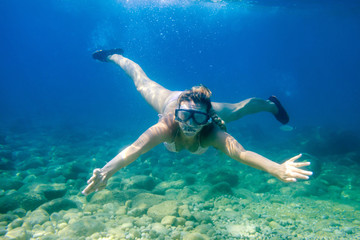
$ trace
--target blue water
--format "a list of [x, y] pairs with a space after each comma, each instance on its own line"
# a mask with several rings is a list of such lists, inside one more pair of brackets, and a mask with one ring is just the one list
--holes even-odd
[[[332, 128], [358, 131], [360, 119], [359, 103], [360, 57], [360, 5], [358, 1], [146, 1], [15, 1], [5, 0], [0, 3], [1, 24], [0, 91], [0, 111], [3, 124], [41, 125], [62, 124], [86, 124], [98, 126], [143, 121], [144, 117], [151, 123], [156, 121], [156, 116], [136, 92], [130, 80], [115, 66], [94, 61], [90, 55], [96, 49], [119, 47], [125, 49], [125, 55], [141, 65], [150, 78], [171, 89], [178, 90], [189, 88], [193, 85], [203, 83], [213, 91], [213, 101], [236, 102], [252, 96], [264, 98], [274, 94], [280, 98], [291, 115], [291, 124], [295, 126], [328, 126]], [[249, 119], [277, 126], [267, 114]]]
[[[177, 199], [178, 205], [189, 204], [192, 214], [205, 213], [213, 219], [208, 235], [213, 239], [227, 239], [249, 233], [255, 239], [333, 239], [358, 239], [360, 235], [360, 181], [358, 177], [360, 169], [360, 93], [360, 1], [288, 0], [239, 1], [141, 0], [35, 0], [31, 1], [1, 0], [0, 8], [0, 237], [27, 232], [27, 237], [42, 237], [46, 232], [48, 239], [88, 237], [94, 239], [109, 237], [125, 240], [125, 231], [118, 228], [124, 221], [125, 204], [142, 198], [141, 192], [160, 194], [160, 202]], [[85, 197], [81, 193], [94, 168], [102, 167], [122, 149], [130, 144], [145, 130], [158, 121], [158, 116], [137, 92], [132, 82], [117, 65], [95, 61], [91, 55], [96, 49], [123, 48], [126, 56], [139, 64], [150, 78], [172, 90], [183, 90], [202, 83], [213, 91], [212, 100], [222, 102], [238, 102], [250, 97], [266, 98], [276, 94], [290, 114], [290, 131], [282, 131], [280, 123], [269, 113], [261, 113], [245, 117], [227, 125], [229, 131], [244, 147], [279, 163], [302, 152], [304, 160], [311, 160], [311, 166], [305, 167], [315, 173], [309, 180], [288, 184], [276, 180], [266, 173], [241, 164], [212, 149], [199, 156], [183, 152], [177, 154], [169, 152], [161, 145], [143, 155], [128, 167], [122, 169], [111, 178], [106, 190]], [[151, 239], [167, 239], [166, 236], [191, 233], [193, 229], [184, 225]], [[229, 224], [248, 225], [254, 227], [243, 234], [228, 228]], [[144, 179], [144, 174], [152, 186], [132, 186], [131, 181]], [[45, 216], [39, 224], [32, 220], [42, 217], [32, 213], [39, 210]], [[144, 232], [146, 238], [153, 225], [149, 223]], [[143, 231], [142, 227], [134, 226], [129, 231]], [[71, 218], [63, 216], [68, 213], [74, 213]], [[196, 219], [194, 227], [202, 222]], [[136, 219], [128, 212], [129, 219]]]

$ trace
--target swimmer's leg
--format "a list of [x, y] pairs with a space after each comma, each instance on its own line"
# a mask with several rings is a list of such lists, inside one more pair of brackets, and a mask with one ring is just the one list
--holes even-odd
[[[113, 62], [122, 68], [126, 73], [133, 81], [137, 89], [143, 97], [158, 113], [162, 113], [167, 103], [166, 99], [167, 100], [170, 96], [174, 92], [167, 89], [155, 82], [148, 78], [145, 73], [139, 65], [129, 59], [122, 56], [122, 49], [114, 49], [110, 50], [98, 51], [93, 54], [93, 57], [98, 60], [105, 62]], [[121, 50], [117, 54], [116, 50]]]
[[234, 121], [243, 117], [247, 115], [256, 113], [261, 112], [270, 112], [275, 116], [277, 120], [284, 124], [288, 123], [289, 119], [288, 115], [283, 107], [279, 101], [275, 96], [271, 96], [268, 100], [257, 98], [250, 98], [240, 102], [232, 104], [228, 103], [221, 103], [213, 102], [212, 104], [213, 108], [218, 115], [227, 123], [228, 122]]

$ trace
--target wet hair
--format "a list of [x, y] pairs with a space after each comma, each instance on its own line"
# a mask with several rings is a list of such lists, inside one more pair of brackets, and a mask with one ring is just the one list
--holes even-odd
[[217, 114], [212, 107], [211, 101], [210, 98], [212, 94], [212, 92], [208, 88], [203, 85], [198, 85], [200, 86], [193, 86], [190, 90], [186, 90], [182, 92], [178, 98], [178, 99], [177, 103], [179, 108], [183, 101], [192, 101], [195, 103], [204, 104], [206, 107], [207, 112], [211, 118], [213, 122], [219, 126], [222, 130], [226, 131], [226, 127], [225, 123]]

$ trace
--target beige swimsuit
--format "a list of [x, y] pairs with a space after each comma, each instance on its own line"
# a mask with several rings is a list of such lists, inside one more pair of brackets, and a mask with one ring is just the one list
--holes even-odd
[[[171, 151], [172, 152], [179, 152], [176, 150], [176, 146], [175, 141], [174, 142], [168, 143], [169, 142], [164, 142], [164, 144], [167, 150]], [[199, 155], [205, 153], [207, 151], [208, 147], [204, 148], [199, 144], [199, 145], [198, 149], [194, 152], [190, 152], [193, 154], [197, 154]]]

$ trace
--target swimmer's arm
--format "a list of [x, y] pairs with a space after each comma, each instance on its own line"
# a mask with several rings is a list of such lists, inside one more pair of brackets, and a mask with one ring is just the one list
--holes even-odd
[[167, 140], [167, 127], [164, 123], [160, 122], [147, 129], [134, 143], [127, 147], [116, 156], [101, 169], [101, 173], [102, 172], [109, 178], [119, 170], [133, 162], [143, 154], [147, 152], [159, 144]]
[[169, 135], [169, 129], [167, 125], [163, 122], [159, 122], [151, 127], [142, 134], [134, 143], [127, 147], [116, 156], [101, 169], [94, 169], [92, 177], [88, 181], [88, 186], [81, 192], [85, 195], [89, 194], [92, 192], [101, 190], [105, 188], [109, 178], [122, 168], [128, 165], [134, 161], [140, 156], [153, 148], [157, 145], [163, 142], [168, 141]]
[[254, 152], [249, 151], [245, 150], [241, 144], [237, 140], [227, 133], [222, 131], [216, 131], [215, 135], [212, 141], [212, 145], [226, 154], [230, 157], [240, 162], [249, 166], [269, 173], [282, 181], [287, 182], [294, 182], [298, 179], [308, 179], [312, 172], [303, 170], [298, 167], [308, 166], [311, 163], [307, 162], [293, 162], [302, 156], [301, 154], [294, 157], [288, 160], [282, 164], [279, 164], [264, 157]]

